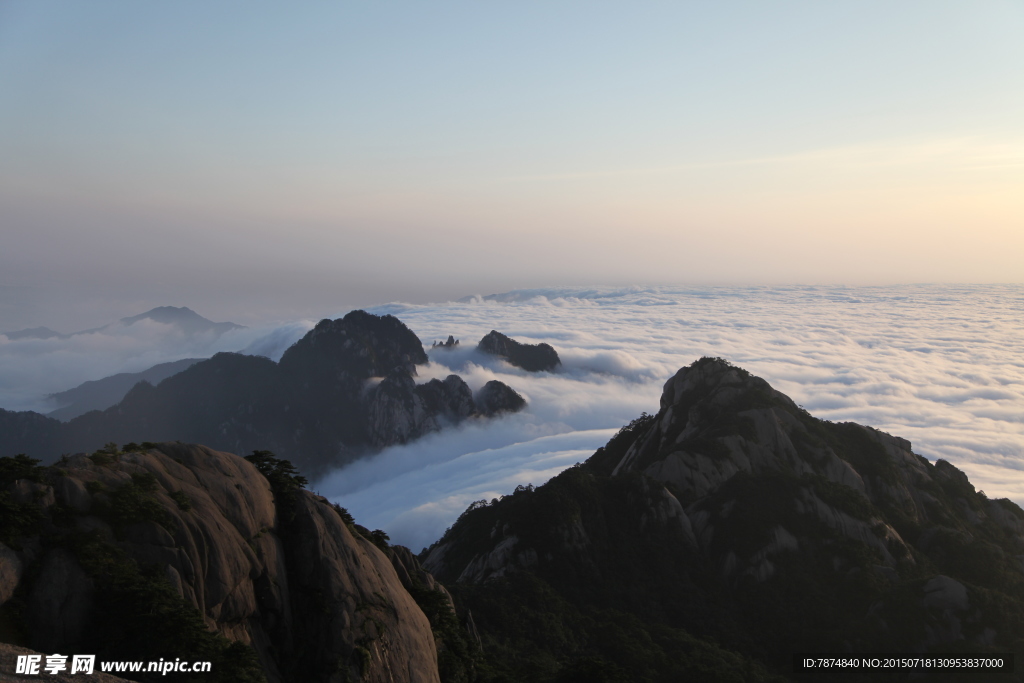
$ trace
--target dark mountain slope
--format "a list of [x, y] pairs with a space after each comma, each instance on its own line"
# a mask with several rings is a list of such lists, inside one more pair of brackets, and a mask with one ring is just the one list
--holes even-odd
[[[912, 453], [909, 442], [860, 425], [816, 420], [762, 380], [717, 359], [702, 359], [667, 381], [658, 415], [639, 418], [582, 465], [572, 468], [538, 489], [521, 488], [508, 498], [472, 506], [424, 556], [424, 563], [474, 615], [487, 651], [522, 678], [565, 675], [593, 660], [623, 672], [624, 680], [672, 680], [679, 676], [679, 638], [708, 637], [787, 676], [792, 652], [1024, 651], [1024, 511], [1008, 500], [988, 500], [949, 462], [931, 463]], [[529, 603], [541, 612], [528, 620], [519, 616]], [[549, 626], [575, 622], [576, 629]]]
[[[81, 415], [64, 424], [34, 414], [0, 411], [0, 456], [24, 453], [50, 462], [62, 453], [96, 450], [107, 442], [180, 441], [204, 443], [235, 452], [269, 449], [289, 459], [312, 477], [363, 453], [404, 442], [471, 417], [495, 413], [492, 400], [478, 408], [465, 381], [454, 375], [417, 386], [414, 379], [416, 365], [428, 362], [420, 340], [396, 318], [353, 311], [340, 320], [323, 320], [275, 363], [262, 357], [222, 352], [162, 381], [158, 386], [140, 382], [114, 407]], [[508, 409], [522, 408], [522, 397], [503, 384], [486, 395], [501, 395]]]
[[62, 406], [48, 413], [49, 417], [65, 421], [94, 410], [103, 410], [119, 403], [131, 388], [143, 381], [156, 385], [165, 379], [186, 369], [203, 359], [191, 358], [159, 364], [138, 373], [120, 373], [97, 380], [87, 381], [76, 387], [50, 395], [48, 399]]

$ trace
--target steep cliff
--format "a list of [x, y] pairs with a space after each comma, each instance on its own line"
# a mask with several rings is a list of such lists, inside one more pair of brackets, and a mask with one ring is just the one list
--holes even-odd
[[269, 448], [314, 476], [367, 452], [413, 439], [474, 416], [486, 416], [495, 413], [490, 403], [479, 409], [467, 385], [457, 376], [416, 385], [416, 368], [429, 360], [418, 337], [396, 318], [354, 311], [337, 320], [324, 320], [284, 353], [279, 364], [262, 357], [222, 352], [162, 381], [157, 387], [143, 381], [132, 388], [119, 404], [105, 410], [86, 413], [64, 424], [32, 413], [0, 412], [0, 455], [23, 453], [50, 462], [62, 453], [96, 450], [108, 441], [129, 442], [178, 440], [205, 444], [237, 453]]
[[[489, 652], [514, 669], [526, 658], [549, 673], [570, 672], [592, 660], [622, 672], [626, 680], [692, 675], [696, 664], [679, 664], [696, 646], [678, 644], [688, 637], [709, 638], [778, 672], [788, 673], [791, 652], [938, 651], [1003, 652], [1024, 650], [1024, 511], [1010, 501], [989, 499], [949, 462], [931, 463], [912, 452], [910, 442], [864, 426], [816, 420], [764, 381], [721, 360], [705, 358], [682, 370], [666, 383], [658, 415], [639, 417], [587, 461], [538, 488], [524, 487], [498, 501], [475, 503], [423, 557], [424, 566], [446, 584], [461, 604], [472, 609]], [[527, 604], [549, 615], [529, 620], [521, 615]], [[719, 674], [727, 678], [729, 656], [718, 653]], [[551, 623], [576, 624], [552, 630]], [[742, 674], [749, 681], [763, 674]]]
[[0, 459], [2, 520], [0, 531], [0, 625], [5, 640], [46, 652], [96, 653], [101, 659], [153, 660], [180, 657], [214, 661], [213, 673], [202, 678], [208, 681], [375, 681], [439, 681], [435, 638], [431, 624], [395, 568], [400, 566], [406, 585], [418, 586], [443, 607], [449, 599], [412, 558], [397, 566], [392, 557], [405, 549], [380, 548], [361, 534], [344, 511], [304, 489], [287, 464], [265, 453], [250, 461], [200, 446], [164, 444], [130, 453], [111, 450], [65, 458], [50, 468], [35, 467], [29, 459]]

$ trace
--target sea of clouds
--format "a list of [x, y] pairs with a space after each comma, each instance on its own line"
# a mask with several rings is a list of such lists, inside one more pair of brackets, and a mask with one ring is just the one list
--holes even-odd
[[[432, 362], [419, 371], [420, 382], [457, 372], [476, 390], [490, 379], [502, 379], [530, 402], [525, 412], [488, 421], [476, 420], [356, 462], [313, 483], [312, 487], [349, 509], [363, 526], [385, 529], [393, 540], [418, 550], [436, 540], [472, 501], [503, 496], [522, 484], [539, 485], [564, 468], [585, 459], [620, 427], [644, 412], [656, 413], [663, 383], [681, 367], [704, 355], [719, 356], [760, 376], [818, 417], [867, 424], [911, 440], [915, 451], [933, 460], [944, 457], [968, 473], [978, 489], [1024, 502], [1024, 285], [932, 285], [880, 287], [561, 288], [524, 290], [433, 305], [392, 304], [367, 310], [396, 315], [424, 340]], [[235, 349], [276, 358], [313, 325], [306, 321], [236, 331], [211, 339], [176, 337], [174, 331], [149, 320], [141, 329], [133, 326], [64, 339], [8, 341], [0, 335], [0, 407], [26, 409], [47, 394], [118, 372], [142, 370], [156, 363]], [[528, 343], [547, 342], [558, 350], [564, 366], [555, 373], [528, 373], [474, 350], [477, 341], [493, 328]], [[431, 342], [451, 335], [462, 340], [457, 350], [430, 349]]]
[[[527, 290], [436, 305], [388, 305], [372, 311], [397, 315], [428, 345], [451, 334], [463, 341], [458, 351], [430, 350], [431, 365], [420, 373], [423, 380], [457, 372], [475, 389], [490, 379], [502, 379], [529, 399], [527, 411], [489, 424], [468, 424], [352, 464], [315, 483], [320, 492], [347, 507], [363, 525], [386, 530], [394, 540], [416, 550], [436, 540], [470, 502], [509, 493], [519, 484], [540, 484], [564, 468], [587, 457], [620, 427], [644, 412], [657, 412], [663, 382], [681, 367], [704, 355], [719, 356], [760, 376], [818, 417], [863, 423], [911, 440], [915, 451], [932, 460], [945, 458], [967, 472], [976, 486], [989, 495], [1024, 500], [1024, 285], [942, 286], [879, 287], [616, 288]], [[479, 356], [472, 347], [492, 328], [525, 342], [550, 342], [564, 359], [562, 372], [528, 374], [497, 360]]]

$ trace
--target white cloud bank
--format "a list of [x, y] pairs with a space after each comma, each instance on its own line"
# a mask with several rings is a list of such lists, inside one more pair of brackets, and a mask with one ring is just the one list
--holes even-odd
[[[720, 356], [764, 378], [819, 418], [864, 423], [912, 440], [915, 451], [931, 459], [946, 458], [967, 472], [975, 484], [990, 495], [1024, 500], [1024, 285], [882, 287], [620, 288], [525, 290], [437, 305], [388, 305], [372, 311], [397, 315], [428, 344], [453, 334], [463, 342], [457, 352], [433, 351], [423, 379], [458, 372], [475, 388], [494, 377], [509, 383], [531, 401], [526, 412], [491, 425], [475, 424], [429, 437], [339, 470], [316, 484], [320, 492], [350, 509], [361, 524], [387, 530], [393, 540], [417, 549], [434, 541], [471, 501], [511, 492], [517, 484], [541, 484], [563, 468], [587, 457], [620, 427], [644, 411], [656, 412], [663, 382], [679, 368], [704, 355]], [[552, 343], [564, 360], [564, 372], [531, 374], [474, 353], [472, 346], [493, 328], [522, 341]]]
[[[392, 304], [368, 310], [397, 315], [424, 340], [433, 362], [420, 371], [421, 381], [457, 372], [475, 389], [491, 379], [502, 379], [529, 399], [526, 412], [494, 421], [476, 421], [357, 462], [313, 484], [319, 491], [349, 508], [361, 524], [387, 530], [395, 541], [417, 549], [435, 540], [471, 501], [508, 493], [520, 484], [540, 484], [565, 467], [586, 458], [617, 429], [643, 412], [656, 412], [663, 382], [678, 369], [703, 355], [721, 356], [765, 379], [817, 416], [837, 421], [857, 421], [912, 440], [915, 451], [931, 459], [944, 458], [966, 471], [979, 489], [1024, 503], [1024, 302], [1023, 285], [877, 287], [565, 288], [524, 290], [435, 305]], [[313, 324], [308, 320], [283, 326], [234, 331], [216, 340], [186, 339], [155, 323], [60, 340], [0, 340], [0, 408], [35, 408], [43, 395], [118, 372], [138, 371], [160, 362], [239, 349], [276, 358]], [[473, 350], [477, 341], [493, 328], [522, 341], [551, 343], [563, 358], [562, 372], [530, 374]], [[463, 341], [457, 351], [429, 350], [430, 343], [451, 334]]]

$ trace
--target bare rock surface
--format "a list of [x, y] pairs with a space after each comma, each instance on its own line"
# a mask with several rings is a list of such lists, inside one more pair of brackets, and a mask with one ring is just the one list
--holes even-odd
[[[354, 530], [327, 500], [298, 488], [285, 501], [253, 464], [238, 456], [199, 446], [168, 443], [140, 452], [67, 458], [49, 470], [47, 483], [19, 480], [11, 489], [39, 488], [35, 500], [41, 505], [76, 513], [49, 522], [52, 532], [69, 540], [43, 543], [30, 572], [20, 568], [31, 556], [0, 547], [0, 585], [9, 595], [21, 590], [25, 593], [27, 645], [46, 652], [75, 652], [85, 640], [95, 611], [94, 580], [76, 554], [74, 540], [82, 534], [97, 536], [164, 580], [187, 603], [198, 611], [208, 628], [255, 649], [269, 681], [331, 681], [342, 680], [438, 682], [437, 655], [430, 623], [402, 582], [390, 558]], [[130, 505], [133, 515], [123, 518], [117, 511]], [[433, 578], [420, 570], [421, 580], [433, 584]], [[18, 544], [27, 549], [34, 541], [22, 538]], [[18, 586], [19, 578], [32, 576], [28, 585]]]

